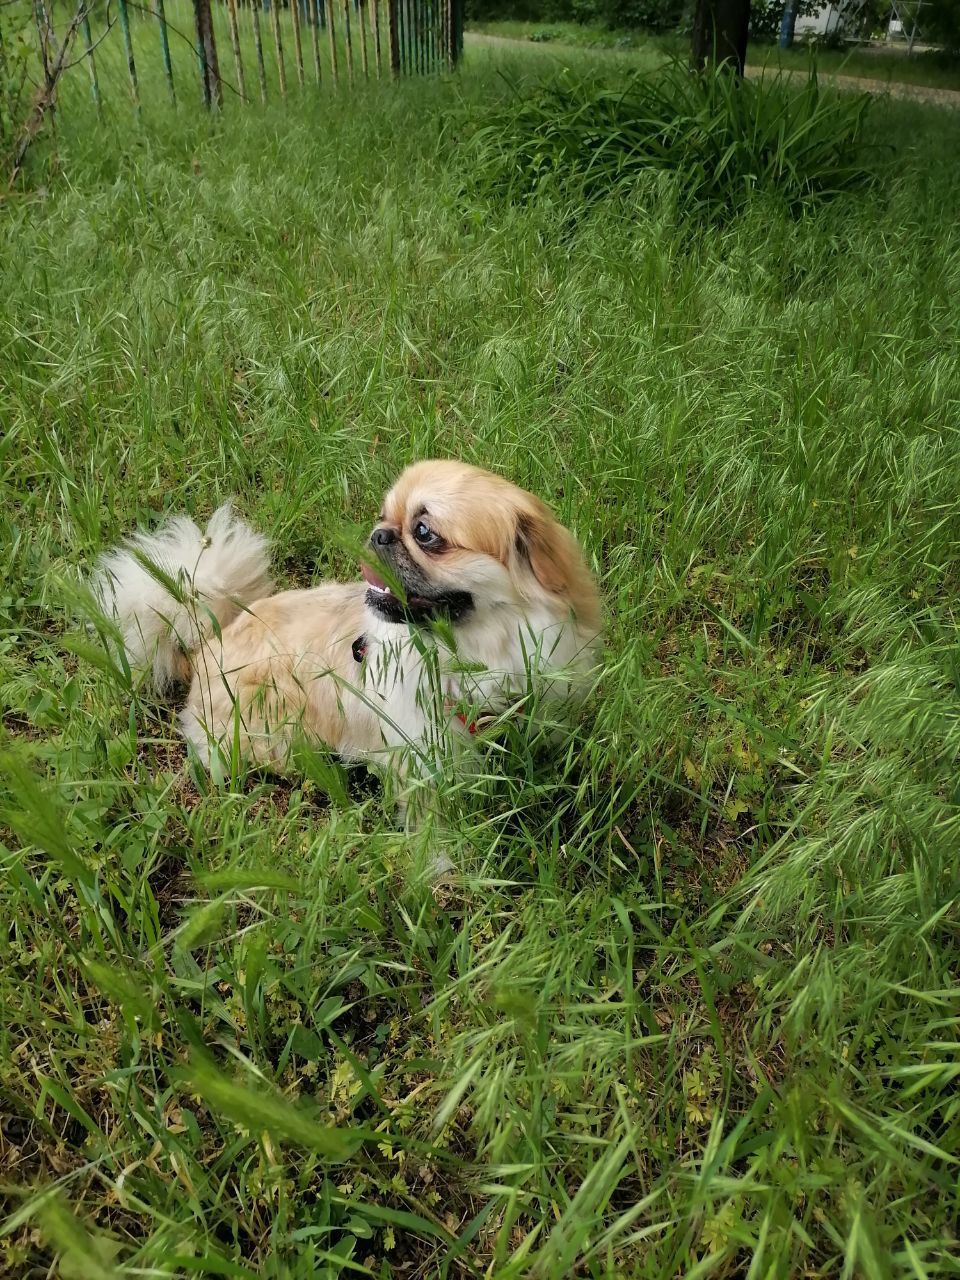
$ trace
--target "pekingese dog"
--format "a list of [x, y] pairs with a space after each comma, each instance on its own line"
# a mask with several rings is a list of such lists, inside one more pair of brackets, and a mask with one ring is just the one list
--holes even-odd
[[585, 692], [596, 658], [601, 623], [597, 588], [574, 539], [539, 499], [499, 476], [457, 461], [425, 461], [407, 468], [389, 491], [367, 546], [362, 581], [271, 593], [268, 542], [223, 506], [211, 518], [204, 535], [188, 517], [175, 518], [154, 534], [138, 534], [100, 560], [92, 582], [101, 608], [117, 624], [131, 668], [150, 671], [157, 691], [189, 682], [189, 692], [180, 719], [183, 735], [208, 765], [237, 758], [280, 771], [290, 767], [297, 743], [323, 744], [349, 762], [361, 761], [387, 772], [399, 785], [399, 803], [469, 740], [479, 720], [529, 706], [560, 705]]

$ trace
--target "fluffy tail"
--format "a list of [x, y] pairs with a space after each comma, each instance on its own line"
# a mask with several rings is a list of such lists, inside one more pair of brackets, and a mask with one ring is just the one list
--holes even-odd
[[267, 539], [239, 520], [227, 503], [213, 514], [204, 534], [192, 520], [184, 516], [173, 518], [153, 534], [136, 533], [122, 546], [101, 557], [90, 583], [104, 613], [118, 624], [131, 669], [151, 671], [154, 685], [161, 692], [172, 684], [190, 678], [192, 667], [189, 658], [205, 637], [230, 623], [245, 607], [270, 594], [274, 588], [269, 577], [269, 548]]

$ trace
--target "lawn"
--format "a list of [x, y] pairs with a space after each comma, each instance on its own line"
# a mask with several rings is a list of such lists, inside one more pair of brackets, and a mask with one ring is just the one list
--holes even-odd
[[[852, 46], [846, 49], [812, 49], [799, 39], [791, 50], [782, 51], [769, 42], [753, 41], [748, 45], [747, 67], [774, 69], [805, 73], [813, 62], [821, 74], [871, 79], [891, 84], [905, 84], [960, 91], [960, 60], [935, 50], [924, 50], [908, 57], [904, 46]], [[613, 30], [600, 25], [563, 22], [502, 20], [470, 23], [471, 33], [527, 42], [546, 48], [569, 45], [584, 49], [615, 51], [646, 66], [672, 57], [688, 57], [689, 40], [675, 35], [655, 35], [639, 30]]]
[[[766, 201], [711, 229], [678, 220], [667, 179], [585, 208], [561, 197], [512, 209], [465, 196], [457, 111], [505, 92], [499, 73], [533, 63], [477, 53], [457, 79], [300, 94], [211, 120], [165, 104], [159, 75], [138, 124], [116, 99], [99, 125], [82, 79], [0, 213], [0, 685], [4, 704], [0, 796], [0, 1273], [105, 1277], [159, 1276], [922, 1277], [958, 1275], [960, 856], [960, 570], [960, 226], [960, 115], [912, 104], [877, 104], [872, 122], [882, 182], [795, 218]], [[77, 574], [126, 529], [184, 509], [202, 518], [227, 497], [272, 538], [281, 583], [357, 576], [357, 549], [390, 479], [413, 457], [450, 454], [499, 469], [543, 495], [580, 537], [602, 580], [609, 625], [602, 678], [578, 728], [549, 760], [491, 746], [459, 796], [449, 841], [460, 882], [439, 894], [410, 876], [419, 852], [396, 831], [373, 782], [321, 759], [303, 782], [257, 776], [218, 790], [186, 764], [171, 707], [138, 687], [85, 624]]]

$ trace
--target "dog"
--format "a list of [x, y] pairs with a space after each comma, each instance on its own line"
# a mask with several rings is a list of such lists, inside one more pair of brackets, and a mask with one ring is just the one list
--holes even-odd
[[139, 533], [101, 558], [91, 581], [100, 610], [116, 624], [131, 670], [147, 672], [161, 695], [180, 682], [190, 686], [179, 720], [183, 736], [209, 768], [238, 759], [280, 773], [292, 768], [298, 744], [328, 747], [348, 763], [361, 762], [393, 778], [402, 813], [418, 786], [469, 744], [482, 718], [504, 716], [523, 706], [564, 710], [588, 690], [602, 633], [598, 587], [575, 540], [539, 499], [500, 476], [454, 460], [418, 462], [404, 471], [387, 494], [363, 556], [362, 581], [272, 593], [268, 541], [237, 518], [228, 504], [215, 512], [203, 533], [188, 517], [176, 517], [152, 534]]

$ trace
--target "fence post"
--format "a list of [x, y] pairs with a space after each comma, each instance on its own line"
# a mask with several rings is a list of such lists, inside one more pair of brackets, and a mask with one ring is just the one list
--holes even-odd
[[320, 21], [317, 0], [309, 0], [311, 17], [311, 27], [312, 49], [317, 86], [321, 84], [322, 80], [319, 41], [319, 31]]
[[289, 6], [293, 27], [295, 57], [299, 86], [302, 90], [304, 86], [304, 72], [301, 35], [300, 10], [300, 0], [289, 0]]
[[361, 49], [361, 63], [365, 80], [369, 78], [369, 71], [367, 41], [367, 17], [366, 0], [359, 0], [358, 11], [358, 15]]
[[[247, 98], [246, 93], [244, 69], [242, 61], [237, 12], [236, 0], [227, 0], [228, 13], [231, 41], [234, 55], [237, 77], [239, 94], [242, 101], [246, 102]], [[162, 0], [157, 1], [162, 5]]]
[[166, 19], [165, 15], [164, 0], [156, 0], [156, 12], [159, 24], [162, 60], [164, 71], [172, 103], [176, 104], [176, 95], [174, 85]]
[[[278, 65], [279, 84], [281, 96], [286, 96], [286, 75], [281, 32], [279, 21], [279, 6], [280, 0], [270, 0], [270, 9], [273, 33]], [[255, 4], [259, 0], [254, 0]]]
[[81, 23], [85, 45], [85, 53], [91, 81], [91, 89], [96, 109], [98, 119], [102, 121], [103, 115], [99, 84], [95, 63], [93, 42], [89, 19], [89, 7], [86, 6]]
[[449, 15], [448, 24], [448, 45], [447, 56], [451, 69], [456, 66], [462, 53], [463, 41], [463, 11], [461, 0], [446, 0]]
[[140, 113], [140, 104], [137, 75], [129, 23], [129, 17], [126, 0], [117, 0], [118, 15], [122, 31], [133, 100], [138, 114]]
[[338, 87], [338, 60], [335, 29], [335, 17], [333, 0], [326, 0], [327, 25], [330, 45], [331, 69], [334, 87]]
[[349, 11], [351, 0], [344, 0], [343, 6], [345, 30], [345, 37], [346, 55], [349, 83], [353, 85], [354, 75], [353, 54]]
[[260, 90], [262, 103], [267, 104], [267, 87], [261, 30], [259, 16], [259, 0], [252, 0], [250, 5]]
[[379, 13], [379, 0], [371, 0], [372, 12], [372, 24], [375, 55], [376, 74], [378, 81], [382, 76], [381, 45]]
[[388, 26], [388, 32], [391, 72], [394, 77], [399, 77], [401, 68], [398, 23], [398, 6], [399, 0], [387, 0]]
[[201, 75], [201, 84], [204, 104], [208, 109], [215, 103], [221, 109], [223, 104], [223, 95], [210, 4], [210, 0], [193, 0]]

